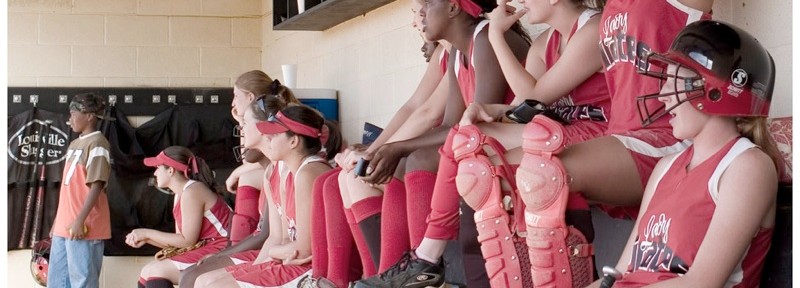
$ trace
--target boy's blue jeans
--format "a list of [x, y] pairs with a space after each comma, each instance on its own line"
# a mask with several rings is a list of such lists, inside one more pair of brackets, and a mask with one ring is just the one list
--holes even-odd
[[53, 236], [51, 247], [48, 270], [48, 280], [47, 287], [53, 288], [72, 287], [79, 288], [77, 287], [95, 288], [99, 287], [99, 277], [102, 265], [104, 244], [104, 240], [71, 240], [57, 236]]

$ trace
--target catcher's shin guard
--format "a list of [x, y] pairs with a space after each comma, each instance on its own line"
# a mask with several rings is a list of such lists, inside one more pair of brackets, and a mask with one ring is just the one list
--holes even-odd
[[523, 149], [525, 153], [516, 174], [517, 186], [521, 197], [526, 206], [525, 221], [527, 228], [527, 240], [533, 280], [535, 287], [584, 287], [593, 281], [592, 247], [577, 229], [567, 226], [565, 222], [565, 211], [569, 195], [568, 176], [562, 162], [555, 156], [565, 148], [564, 130], [561, 124], [546, 117], [537, 116], [524, 128], [523, 139]]
[[519, 257], [515, 248], [514, 237], [511, 227], [513, 225], [503, 203], [503, 197], [500, 184], [500, 177], [512, 175], [508, 165], [496, 166], [491, 162], [484, 151], [484, 145], [490, 145], [501, 157], [505, 151], [495, 139], [483, 135], [475, 125], [461, 127], [453, 139], [453, 147], [455, 158], [458, 162], [458, 173], [456, 177], [456, 185], [465, 202], [476, 211], [474, 215], [478, 233], [478, 240], [481, 244], [482, 253], [486, 261], [485, 265], [492, 287], [523, 287], [523, 276], [521, 272]]

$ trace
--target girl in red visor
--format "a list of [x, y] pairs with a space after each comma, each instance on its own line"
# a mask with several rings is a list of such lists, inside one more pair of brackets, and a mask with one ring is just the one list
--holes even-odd
[[232, 215], [232, 210], [214, 188], [216, 184], [212, 173], [204, 160], [194, 155], [189, 149], [179, 146], [172, 146], [165, 149], [155, 157], [151, 157], [144, 160], [145, 165], [157, 168], [154, 173], [157, 187], [170, 189], [175, 195], [173, 213], [176, 224], [176, 232], [172, 233], [143, 228], [135, 229], [126, 236], [126, 244], [136, 248], [148, 244], [164, 249], [155, 255], [157, 260], [145, 265], [140, 274], [139, 287], [171, 287], [178, 282], [181, 271], [200, 260], [206, 255], [217, 252], [225, 247], [229, 233], [226, 227]]

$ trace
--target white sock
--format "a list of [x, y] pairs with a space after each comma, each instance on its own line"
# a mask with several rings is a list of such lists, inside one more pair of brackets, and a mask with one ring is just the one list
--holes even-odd
[[431, 263], [436, 264], [439, 262], [439, 257], [432, 257], [428, 255], [427, 255], [418, 249], [418, 250], [415, 251], [415, 256], [416, 254], [417, 258], [427, 261]]

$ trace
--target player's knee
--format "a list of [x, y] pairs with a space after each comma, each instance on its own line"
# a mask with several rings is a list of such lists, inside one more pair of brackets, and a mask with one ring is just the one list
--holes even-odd
[[211, 287], [213, 286], [209, 286], [213, 283], [215, 277], [214, 277], [213, 273], [203, 273], [205, 274], [198, 275], [195, 280], [195, 286], [193, 287]]
[[161, 275], [157, 272], [159, 272], [159, 268], [155, 267], [159, 265], [156, 265], [162, 261], [155, 261], [149, 263], [144, 266], [140, 272], [140, 277], [144, 279], [147, 279], [153, 277], [157, 277]]
[[436, 149], [420, 149], [413, 152], [407, 157], [405, 165], [406, 165], [406, 171], [417, 171], [419, 170], [435, 172], [439, 169], [438, 168], [439, 155]]

